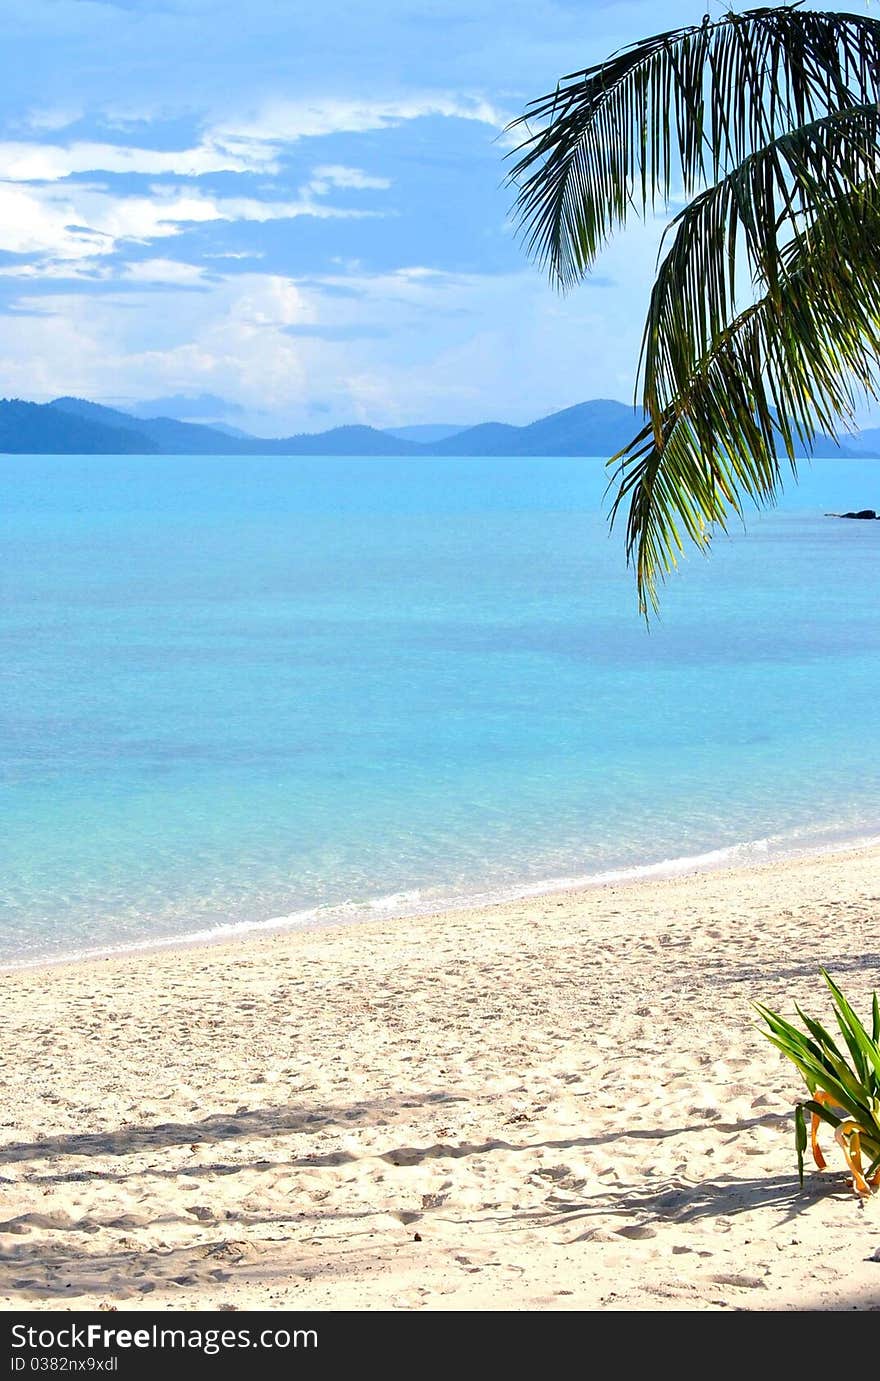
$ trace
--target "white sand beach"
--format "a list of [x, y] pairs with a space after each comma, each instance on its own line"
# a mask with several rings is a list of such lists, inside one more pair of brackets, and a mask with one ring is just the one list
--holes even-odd
[[827, 1012], [817, 968], [825, 963], [863, 1012], [880, 977], [880, 850], [546, 896], [480, 910], [257, 938], [231, 945], [157, 952], [3, 974], [2, 1144], [0, 1148], [0, 1300], [3, 1308], [569, 1310], [880, 1309], [880, 1196], [865, 1206], [850, 1192], [838, 1153], [798, 1191], [790, 1107], [801, 1091], [795, 1072], [753, 1029], [750, 1000]]

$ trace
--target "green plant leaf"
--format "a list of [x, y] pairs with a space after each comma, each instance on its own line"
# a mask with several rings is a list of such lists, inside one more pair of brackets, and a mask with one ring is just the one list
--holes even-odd
[[869, 1065], [871, 1072], [871, 1082], [880, 1075], [880, 1046], [868, 1036], [867, 1032], [840, 989], [831, 978], [825, 969], [820, 970], [831, 992], [841, 1028], [853, 1055], [854, 1062], [861, 1073], [864, 1081], [869, 1081]]
[[[825, 1093], [832, 1106], [815, 1096], [797, 1104], [795, 1114], [795, 1134], [799, 1179], [803, 1184], [803, 1162], [807, 1139], [805, 1114], [809, 1113], [836, 1129], [845, 1121], [858, 1127], [863, 1155], [870, 1160], [868, 1179], [880, 1168], [880, 1094], [876, 1091], [877, 1075], [873, 1060], [878, 1045], [862, 1025], [848, 1001], [825, 969], [821, 973], [830, 990], [835, 1012], [852, 1062], [852, 1067], [822, 1023], [795, 1007], [807, 1030], [807, 1034], [760, 1002], [753, 1004], [767, 1026], [759, 1028], [764, 1036], [797, 1067], [812, 1094]], [[871, 1006], [876, 1019], [878, 1002], [876, 992]]]
[[835, 1129], [841, 1124], [842, 1119], [838, 1116], [825, 1104], [817, 1102], [814, 1100], [807, 1100], [803, 1105], [804, 1108]]
[[826, 1059], [815, 1057], [813, 1043], [780, 1017], [766, 1009], [759, 1009], [768, 1021], [775, 1023], [775, 1028], [763, 1031], [764, 1036], [792, 1061], [800, 1071], [811, 1094], [818, 1089], [823, 1090], [857, 1121], [863, 1123], [868, 1115], [867, 1105], [860, 1086], [850, 1071], [846, 1070], [846, 1083], [839, 1077]]
[[[639, 393], [646, 424], [614, 459], [612, 520], [626, 508], [626, 551], [636, 575], [640, 607], [646, 616], [656, 606], [658, 582], [673, 569], [689, 541], [701, 548], [749, 503], [768, 505], [778, 496], [787, 466], [796, 474], [796, 456], [823, 432], [835, 441], [866, 398], [880, 398], [880, 69], [880, 21], [873, 16], [817, 11], [787, 4], [732, 13], [655, 35], [562, 79], [556, 89], [532, 103], [514, 127], [525, 133], [510, 176], [518, 189], [516, 212], [528, 250], [564, 288], [588, 274], [605, 242], [631, 219], [670, 210], [673, 188], [689, 203], [677, 214], [657, 274], [643, 337]], [[880, 1042], [880, 1013], [872, 1039]]]
[[514, 152], [510, 180], [519, 188], [516, 209], [528, 248], [562, 284], [570, 284], [587, 272], [606, 239], [631, 218], [668, 204], [672, 184], [681, 184], [687, 197], [782, 134], [812, 122], [829, 111], [845, 109], [876, 97], [876, 73], [880, 72], [880, 23], [870, 15], [813, 12], [793, 5], [724, 13], [716, 20], [659, 33], [618, 52], [605, 61], [566, 76], [553, 91], [533, 101], [510, 128], [526, 135]]
[[799, 1183], [802, 1190], [804, 1183], [804, 1154], [807, 1144], [807, 1133], [804, 1115], [804, 1105], [800, 1103], [795, 1107], [795, 1138]]
[[[782, 251], [777, 283], [726, 324], [667, 399], [659, 415], [656, 409], [636, 437], [611, 460], [612, 522], [626, 509], [626, 552], [635, 569], [642, 611], [656, 605], [657, 582], [674, 567], [688, 540], [707, 549], [714, 530], [725, 530], [731, 516], [742, 516], [746, 501], [762, 506], [772, 502], [782, 486], [783, 466], [778, 451], [796, 474], [796, 442], [808, 447], [820, 429], [834, 438], [841, 424], [853, 416], [860, 396], [880, 396], [880, 268], [875, 251], [880, 235], [880, 184], [876, 181], [851, 190], [846, 209], [841, 200], [818, 207], [808, 231]], [[688, 323], [682, 318], [679, 364], [686, 360]]]

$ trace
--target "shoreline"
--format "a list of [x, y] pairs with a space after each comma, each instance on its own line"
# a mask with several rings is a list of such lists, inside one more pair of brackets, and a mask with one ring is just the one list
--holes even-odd
[[828, 1139], [826, 1174], [808, 1168], [803, 1192], [798, 1189], [791, 1108], [802, 1092], [796, 1073], [755, 1029], [752, 1001], [825, 1015], [819, 965], [826, 965], [863, 1016], [880, 981], [880, 847], [577, 890], [397, 920], [266, 934], [239, 941], [19, 970], [1, 975], [0, 1042], [16, 1055], [0, 1068], [0, 1308], [63, 1309], [792, 1310], [880, 1309], [876, 1260], [880, 1196], [862, 1208]]
[[766, 839], [738, 843], [682, 857], [570, 877], [551, 878], [533, 883], [514, 884], [489, 892], [432, 901], [424, 905], [388, 906], [400, 896], [411, 896], [420, 889], [386, 895], [363, 903], [349, 902], [305, 909], [282, 916], [224, 924], [184, 934], [29, 959], [0, 959], [0, 976], [129, 957], [142, 958], [168, 952], [220, 947], [235, 947], [265, 937], [301, 934], [348, 927], [357, 929], [377, 924], [461, 914], [560, 895], [568, 897], [605, 888], [628, 887], [712, 874], [746, 872], [845, 855], [880, 854], [880, 834], [847, 834], [834, 840], [832, 831], [825, 831], [830, 841], [822, 846], [813, 842], [772, 848]]

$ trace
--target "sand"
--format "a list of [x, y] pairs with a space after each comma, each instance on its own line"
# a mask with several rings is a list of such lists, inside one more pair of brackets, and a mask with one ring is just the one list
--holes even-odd
[[793, 999], [827, 1012], [816, 969], [824, 962], [863, 1012], [880, 977], [880, 851], [867, 851], [547, 896], [474, 911], [254, 938], [231, 945], [157, 952], [3, 974], [0, 1155], [0, 1307], [12, 1308], [561, 1310], [880, 1309], [880, 1195], [865, 1207], [852, 1195], [837, 1153], [798, 1192], [790, 1108], [800, 1092], [796, 1074], [752, 1027], [749, 1002], [757, 997], [790, 1012]]

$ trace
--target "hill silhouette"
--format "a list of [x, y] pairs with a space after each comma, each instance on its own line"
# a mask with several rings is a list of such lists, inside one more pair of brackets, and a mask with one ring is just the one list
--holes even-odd
[[[145, 418], [76, 397], [60, 397], [45, 405], [18, 400], [0, 400], [0, 453], [216, 455], [439, 456], [483, 457], [500, 456], [558, 457], [563, 456], [608, 458], [627, 443], [638, 429], [639, 417], [634, 408], [612, 399], [590, 400], [553, 413], [522, 427], [494, 421], [456, 430], [440, 425], [384, 430], [362, 425], [341, 426], [326, 431], [269, 439], [254, 437], [233, 428], [209, 426], [168, 417]], [[873, 457], [880, 456], [880, 428], [846, 438], [842, 447], [826, 437], [819, 437], [813, 449], [814, 454]]]

